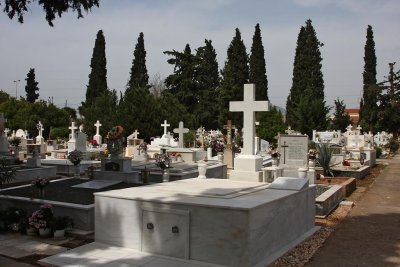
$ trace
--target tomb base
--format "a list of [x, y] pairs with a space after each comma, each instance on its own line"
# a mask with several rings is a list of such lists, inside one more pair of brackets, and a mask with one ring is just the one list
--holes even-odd
[[242, 181], [263, 182], [263, 173], [261, 169], [262, 167], [262, 157], [255, 155], [238, 155], [234, 160], [234, 170], [231, 171], [229, 175], [229, 179], [234, 180]]

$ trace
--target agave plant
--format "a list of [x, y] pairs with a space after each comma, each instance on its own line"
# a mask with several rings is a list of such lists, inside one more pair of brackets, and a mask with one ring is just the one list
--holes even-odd
[[334, 176], [333, 172], [332, 172], [330, 163], [332, 156], [332, 152], [330, 149], [328, 144], [326, 143], [318, 143], [316, 147], [318, 152], [318, 156], [316, 160], [317, 160], [318, 164], [323, 168], [324, 175], [327, 176]]

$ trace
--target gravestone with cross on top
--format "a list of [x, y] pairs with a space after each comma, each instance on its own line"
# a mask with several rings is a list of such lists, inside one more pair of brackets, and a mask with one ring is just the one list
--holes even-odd
[[102, 135], [101, 137], [99, 130], [100, 132], [100, 128], [102, 125], [99, 121], [98, 119], [97, 121], [94, 125], [96, 128], [96, 133], [93, 138], [97, 143], [100, 147], [102, 144]]
[[235, 180], [239, 180], [260, 182], [263, 181], [261, 167], [262, 169], [262, 159], [259, 155], [255, 155], [255, 112], [269, 111], [269, 101], [255, 101], [255, 84], [244, 84], [244, 101], [230, 101], [230, 112], [243, 112], [243, 129], [244, 133], [243, 138], [243, 146], [241, 154], [234, 159], [234, 170], [231, 171], [229, 178]]

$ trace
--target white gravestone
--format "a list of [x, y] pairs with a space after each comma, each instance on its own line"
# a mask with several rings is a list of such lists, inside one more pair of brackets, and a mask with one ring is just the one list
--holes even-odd
[[44, 128], [43, 130], [43, 125], [40, 120], [38, 124], [37, 123], [38, 135], [35, 140], [36, 144], [43, 144], [44, 142], [43, 134]]
[[269, 111], [269, 101], [255, 101], [255, 84], [244, 84], [244, 101], [230, 101], [230, 112], [243, 112], [244, 133], [242, 153], [234, 159], [234, 163], [235, 169], [230, 174], [229, 178], [235, 180], [242, 180], [259, 182], [263, 182], [261, 167], [262, 169], [262, 157], [255, 155], [254, 147], [255, 141], [255, 112]]
[[102, 125], [99, 121], [98, 119], [97, 121], [94, 125], [96, 128], [96, 134], [95, 134], [93, 139], [94, 139], [100, 147], [102, 144], [102, 137], [99, 132], [99, 130]]
[[184, 128], [184, 124], [181, 120], [179, 123], [179, 127], [174, 129], [173, 132], [179, 134], [178, 146], [179, 148], [183, 148], [184, 146], [184, 133], [188, 133], [189, 131], [189, 129], [188, 128]]
[[7, 136], [4, 135], [4, 132], [5, 128], [4, 123], [8, 121], [7, 120], [4, 116], [3, 113], [0, 113], [0, 154], [3, 155], [8, 155], [9, 153], [8, 149], [9, 145], [9, 143], [7, 139]]
[[75, 130], [79, 129], [75, 126], [75, 122], [72, 122], [72, 124], [68, 129], [72, 130], [71, 131], [71, 138], [68, 142], [68, 153], [69, 153], [74, 150], [75, 150], [76, 145], [76, 141]]
[[280, 154], [280, 164], [291, 167], [304, 167], [308, 165], [308, 135], [280, 135], [278, 142], [278, 150]]

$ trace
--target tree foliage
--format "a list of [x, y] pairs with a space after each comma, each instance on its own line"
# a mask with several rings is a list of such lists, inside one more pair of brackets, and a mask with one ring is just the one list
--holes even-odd
[[284, 118], [280, 110], [278, 110], [276, 106], [271, 106], [270, 111], [266, 112], [260, 112], [256, 113], [256, 118], [259, 123], [256, 127], [257, 131], [257, 135], [262, 139], [266, 140], [272, 144], [278, 143], [276, 137], [279, 133], [285, 132], [284, 131], [287, 127], [284, 121]]
[[343, 101], [338, 98], [334, 101], [335, 105], [334, 118], [333, 117], [331, 128], [334, 130], [341, 130], [339, 131], [344, 132], [346, 131], [346, 127], [351, 124], [351, 122], [350, 115], [345, 111], [346, 107], [346, 106]]
[[321, 70], [322, 66], [322, 58], [319, 48], [324, 45], [318, 39], [311, 20], [307, 20], [306, 25], [301, 27], [298, 37], [293, 70], [292, 86], [288, 97], [286, 106], [287, 112], [286, 118], [287, 122], [292, 128], [310, 136], [313, 129], [320, 130], [326, 129], [328, 123], [326, 118], [329, 110], [324, 99], [324, 84], [323, 75]]
[[147, 72], [146, 61], [146, 52], [144, 44], [144, 36], [142, 31], [139, 35], [134, 51], [134, 58], [132, 64], [130, 75], [130, 78], [128, 84], [128, 89], [131, 89], [137, 87], [147, 87], [148, 85], [149, 77]]
[[54, 26], [53, 22], [57, 14], [60, 18], [63, 13], [71, 11], [76, 12], [78, 19], [83, 17], [83, 12], [87, 13], [91, 11], [92, 7], [99, 7], [99, 0], [48, 0], [44, 1], [26, 0], [4, 0], [4, 7], [3, 11], [7, 14], [10, 19], [17, 18], [20, 23], [24, 23], [24, 17], [26, 13], [31, 10], [30, 6], [33, 2], [37, 2], [43, 9], [46, 14], [46, 20], [50, 26]]
[[219, 124], [224, 125], [228, 119], [231, 119], [234, 124], [239, 128], [243, 128], [243, 114], [237, 112], [233, 113], [229, 112], [229, 101], [243, 101], [243, 87], [249, 80], [249, 58], [246, 52], [246, 48], [241, 37], [240, 31], [236, 27], [235, 35], [228, 48], [227, 53], [227, 58], [222, 73], [222, 80], [219, 90]]
[[255, 32], [253, 37], [253, 41], [251, 49], [251, 53], [249, 61], [249, 83], [252, 83], [256, 85], [256, 100], [259, 101], [264, 100], [268, 100], [268, 82], [266, 72], [266, 65], [264, 48], [262, 42], [261, 31], [258, 23], [255, 27]]
[[364, 130], [373, 132], [374, 134], [376, 131], [376, 126], [378, 118], [377, 115], [377, 103], [379, 91], [376, 86], [377, 81], [376, 76], [377, 72], [376, 70], [377, 60], [375, 52], [375, 45], [372, 28], [369, 24], [367, 28], [366, 43], [364, 49], [364, 60], [363, 83], [363, 95], [362, 99], [360, 103], [360, 123]]
[[381, 82], [375, 86], [375, 90], [379, 91], [378, 102], [379, 102], [378, 113], [378, 129], [393, 133], [394, 140], [397, 140], [400, 123], [400, 69], [396, 73], [394, 70], [394, 63], [389, 64], [390, 67], [389, 74], [386, 81]]
[[207, 129], [218, 129], [218, 113], [217, 90], [220, 81], [218, 65], [216, 57], [217, 55], [211, 41], [206, 39], [204, 46], [200, 47], [196, 50], [196, 60], [197, 64], [195, 68], [195, 80], [198, 86], [198, 108], [195, 114], [198, 117], [194, 120], [198, 122], [197, 126], [201, 125]]
[[35, 69], [33, 68], [31, 68], [28, 73], [27, 75], [26, 82], [25, 90], [26, 92], [26, 100], [31, 103], [33, 103], [38, 99], [39, 95], [40, 94], [36, 92], [39, 91], [38, 84], [38, 83], [35, 78]]

